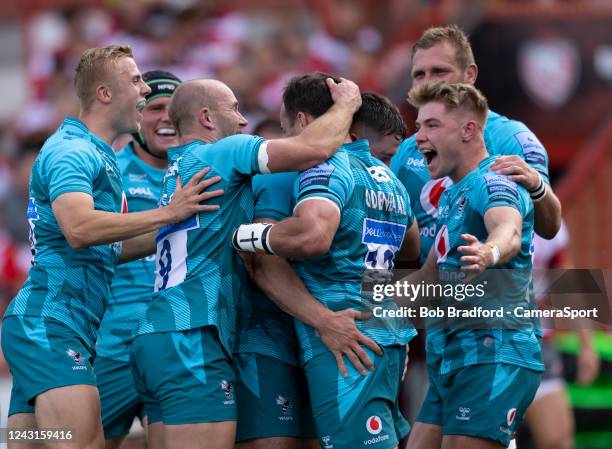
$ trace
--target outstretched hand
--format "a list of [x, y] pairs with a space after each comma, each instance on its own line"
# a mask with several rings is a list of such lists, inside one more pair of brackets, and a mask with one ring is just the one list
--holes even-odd
[[460, 258], [460, 261], [467, 264], [462, 266], [460, 270], [470, 272], [466, 281], [472, 279], [484, 271], [493, 264], [494, 257], [493, 255], [492, 248], [481, 242], [474, 236], [470, 234], [462, 234], [461, 238], [469, 244], [457, 247], [457, 251], [465, 255]]
[[180, 222], [190, 217], [196, 213], [215, 211], [219, 209], [219, 205], [212, 205], [200, 204], [204, 201], [223, 195], [223, 190], [206, 191], [207, 188], [221, 180], [220, 176], [216, 176], [200, 181], [210, 170], [210, 168], [206, 168], [193, 176], [187, 184], [182, 185], [180, 176], [177, 178], [175, 191], [168, 206], [173, 215], [175, 222]]
[[367, 376], [368, 370], [374, 370], [374, 364], [366, 352], [361, 345], [366, 346], [380, 356], [383, 352], [378, 345], [372, 340], [360, 332], [356, 326], [355, 321], [368, 319], [369, 315], [357, 311], [353, 309], [346, 309], [338, 312], [333, 312], [317, 329], [322, 341], [334, 356], [343, 377], [348, 377], [348, 372], [342, 356], [346, 356], [361, 375]]

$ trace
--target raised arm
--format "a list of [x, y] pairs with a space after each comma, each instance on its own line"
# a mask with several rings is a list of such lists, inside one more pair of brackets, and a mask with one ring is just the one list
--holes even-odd
[[241, 225], [234, 235], [233, 244], [237, 250], [244, 251], [274, 254], [289, 258], [312, 258], [328, 252], [340, 222], [340, 211], [337, 205], [330, 200], [323, 198], [308, 198], [297, 205], [294, 211], [294, 215], [276, 224], [264, 223], [257, 223]]
[[210, 192], [203, 191], [209, 186], [219, 181], [220, 177], [215, 177], [199, 182], [209, 169], [205, 169], [197, 174], [183, 187], [177, 189], [169, 205], [155, 210], [123, 214], [96, 210], [92, 196], [86, 193], [76, 192], [70, 192], [62, 194], [55, 199], [52, 204], [53, 212], [69, 245], [73, 248], [77, 249], [129, 239], [139, 235], [149, 233], [169, 224], [179, 222], [193, 215], [194, 213], [217, 210], [219, 206], [215, 205], [204, 205], [200, 203], [214, 197], [220, 196], [223, 192], [219, 190]]
[[535, 214], [534, 227], [537, 234], [546, 239], [551, 239], [556, 235], [560, 228], [561, 224], [561, 205], [559, 200], [554, 193], [551, 186], [545, 181], [538, 171], [529, 165], [525, 160], [518, 156], [513, 155], [511, 156], [499, 156], [490, 168], [498, 173], [507, 175], [510, 180], [521, 184], [529, 191], [533, 201]]
[[267, 141], [260, 149], [259, 157], [260, 167], [263, 173], [271, 172], [300, 171], [314, 166], [330, 158], [340, 147], [345, 140], [351, 124], [353, 115], [361, 105], [361, 94], [356, 84], [349, 80], [343, 79], [340, 83], [336, 83], [329, 77], [327, 83], [330, 89], [334, 105], [324, 114], [316, 119], [297, 136]]
[[484, 216], [484, 220], [488, 235], [486, 242], [481, 242], [474, 236], [466, 233], [461, 236], [469, 245], [457, 247], [458, 252], [465, 254], [460, 260], [468, 265], [461, 266], [461, 270], [473, 272], [475, 274], [481, 273], [487, 268], [512, 259], [519, 252], [521, 244], [522, 217], [517, 209], [507, 206], [499, 206], [488, 209]]

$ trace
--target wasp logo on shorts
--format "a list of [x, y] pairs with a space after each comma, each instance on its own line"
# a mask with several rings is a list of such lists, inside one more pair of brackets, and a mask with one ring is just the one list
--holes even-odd
[[458, 412], [459, 412], [456, 416], [457, 421], [458, 420], [464, 421], [468, 421], [472, 418], [469, 415], [471, 411], [471, 409], [467, 407], [459, 407]]
[[231, 405], [235, 403], [234, 399], [233, 386], [232, 382], [230, 382], [226, 380], [222, 380], [220, 383], [220, 387], [223, 392], [224, 392], [225, 398], [226, 400], [222, 403], [225, 405]]
[[382, 430], [382, 424], [381, 419], [377, 416], [372, 416], [367, 419], [366, 424], [366, 428], [369, 433], [373, 435], [375, 435], [379, 434]]
[[88, 368], [87, 367], [81, 353], [73, 350], [69, 347], [66, 352], [67, 355], [72, 358], [75, 364], [72, 368], [74, 370], [85, 370]]
[[323, 449], [333, 449], [334, 445], [329, 443], [331, 442], [331, 436], [327, 435], [322, 437], [321, 438], [321, 445]]
[[290, 413], [293, 406], [293, 402], [290, 398], [286, 398], [279, 394], [276, 399], [276, 404], [279, 405], [282, 411], [283, 415], [278, 417], [279, 420], [284, 421], [289, 421], [294, 420]]

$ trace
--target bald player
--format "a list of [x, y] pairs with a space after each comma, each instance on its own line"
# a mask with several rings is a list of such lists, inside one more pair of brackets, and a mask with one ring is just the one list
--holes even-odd
[[250, 294], [243, 263], [228, 243], [234, 230], [242, 223], [253, 221], [253, 203], [250, 179], [254, 174], [305, 169], [324, 161], [337, 151], [348, 131], [353, 114], [361, 104], [359, 89], [351, 81], [343, 80], [338, 84], [329, 78], [327, 82], [335, 104], [307, 132], [295, 137], [273, 140], [239, 134], [248, 123], [238, 110], [238, 101], [229, 87], [216, 80], [195, 80], [183, 83], [176, 91], [170, 105], [170, 118], [178, 132], [181, 146], [169, 150], [169, 164], [160, 201], [163, 207], [175, 192], [178, 178], [187, 181], [203, 167], [211, 166], [211, 175], [219, 176], [224, 195], [218, 201], [219, 211], [212, 215], [196, 214], [179, 224], [162, 229], [157, 236], [157, 272], [154, 297], [139, 328], [133, 347], [136, 374], [145, 379], [148, 390], [153, 392], [161, 410], [165, 448], [232, 448], [235, 440], [236, 414], [235, 377], [231, 356], [235, 344], [236, 322], [241, 301], [249, 299]]

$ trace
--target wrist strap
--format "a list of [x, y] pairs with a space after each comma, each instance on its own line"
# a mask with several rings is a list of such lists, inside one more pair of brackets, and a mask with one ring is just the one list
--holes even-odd
[[547, 185], [543, 180], [541, 176], [539, 176], [540, 181], [537, 188], [531, 191], [529, 191], [530, 196], [533, 202], [538, 202], [542, 200], [545, 196], [547, 191]]
[[257, 252], [257, 250], [266, 252], [268, 254], [274, 254], [268, 239], [269, 233], [273, 225], [268, 223], [253, 223], [251, 224], [243, 224], [235, 231], [232, 240], [232, 244], [235, 249], [239, 251], [253, 252]]
[[485, 244], [490, 247], [492, 252], [493, 260], [493, 261], [492, 265], [496, 265], [499, 261], [501, 256], [498, 246], [488, 242]]

